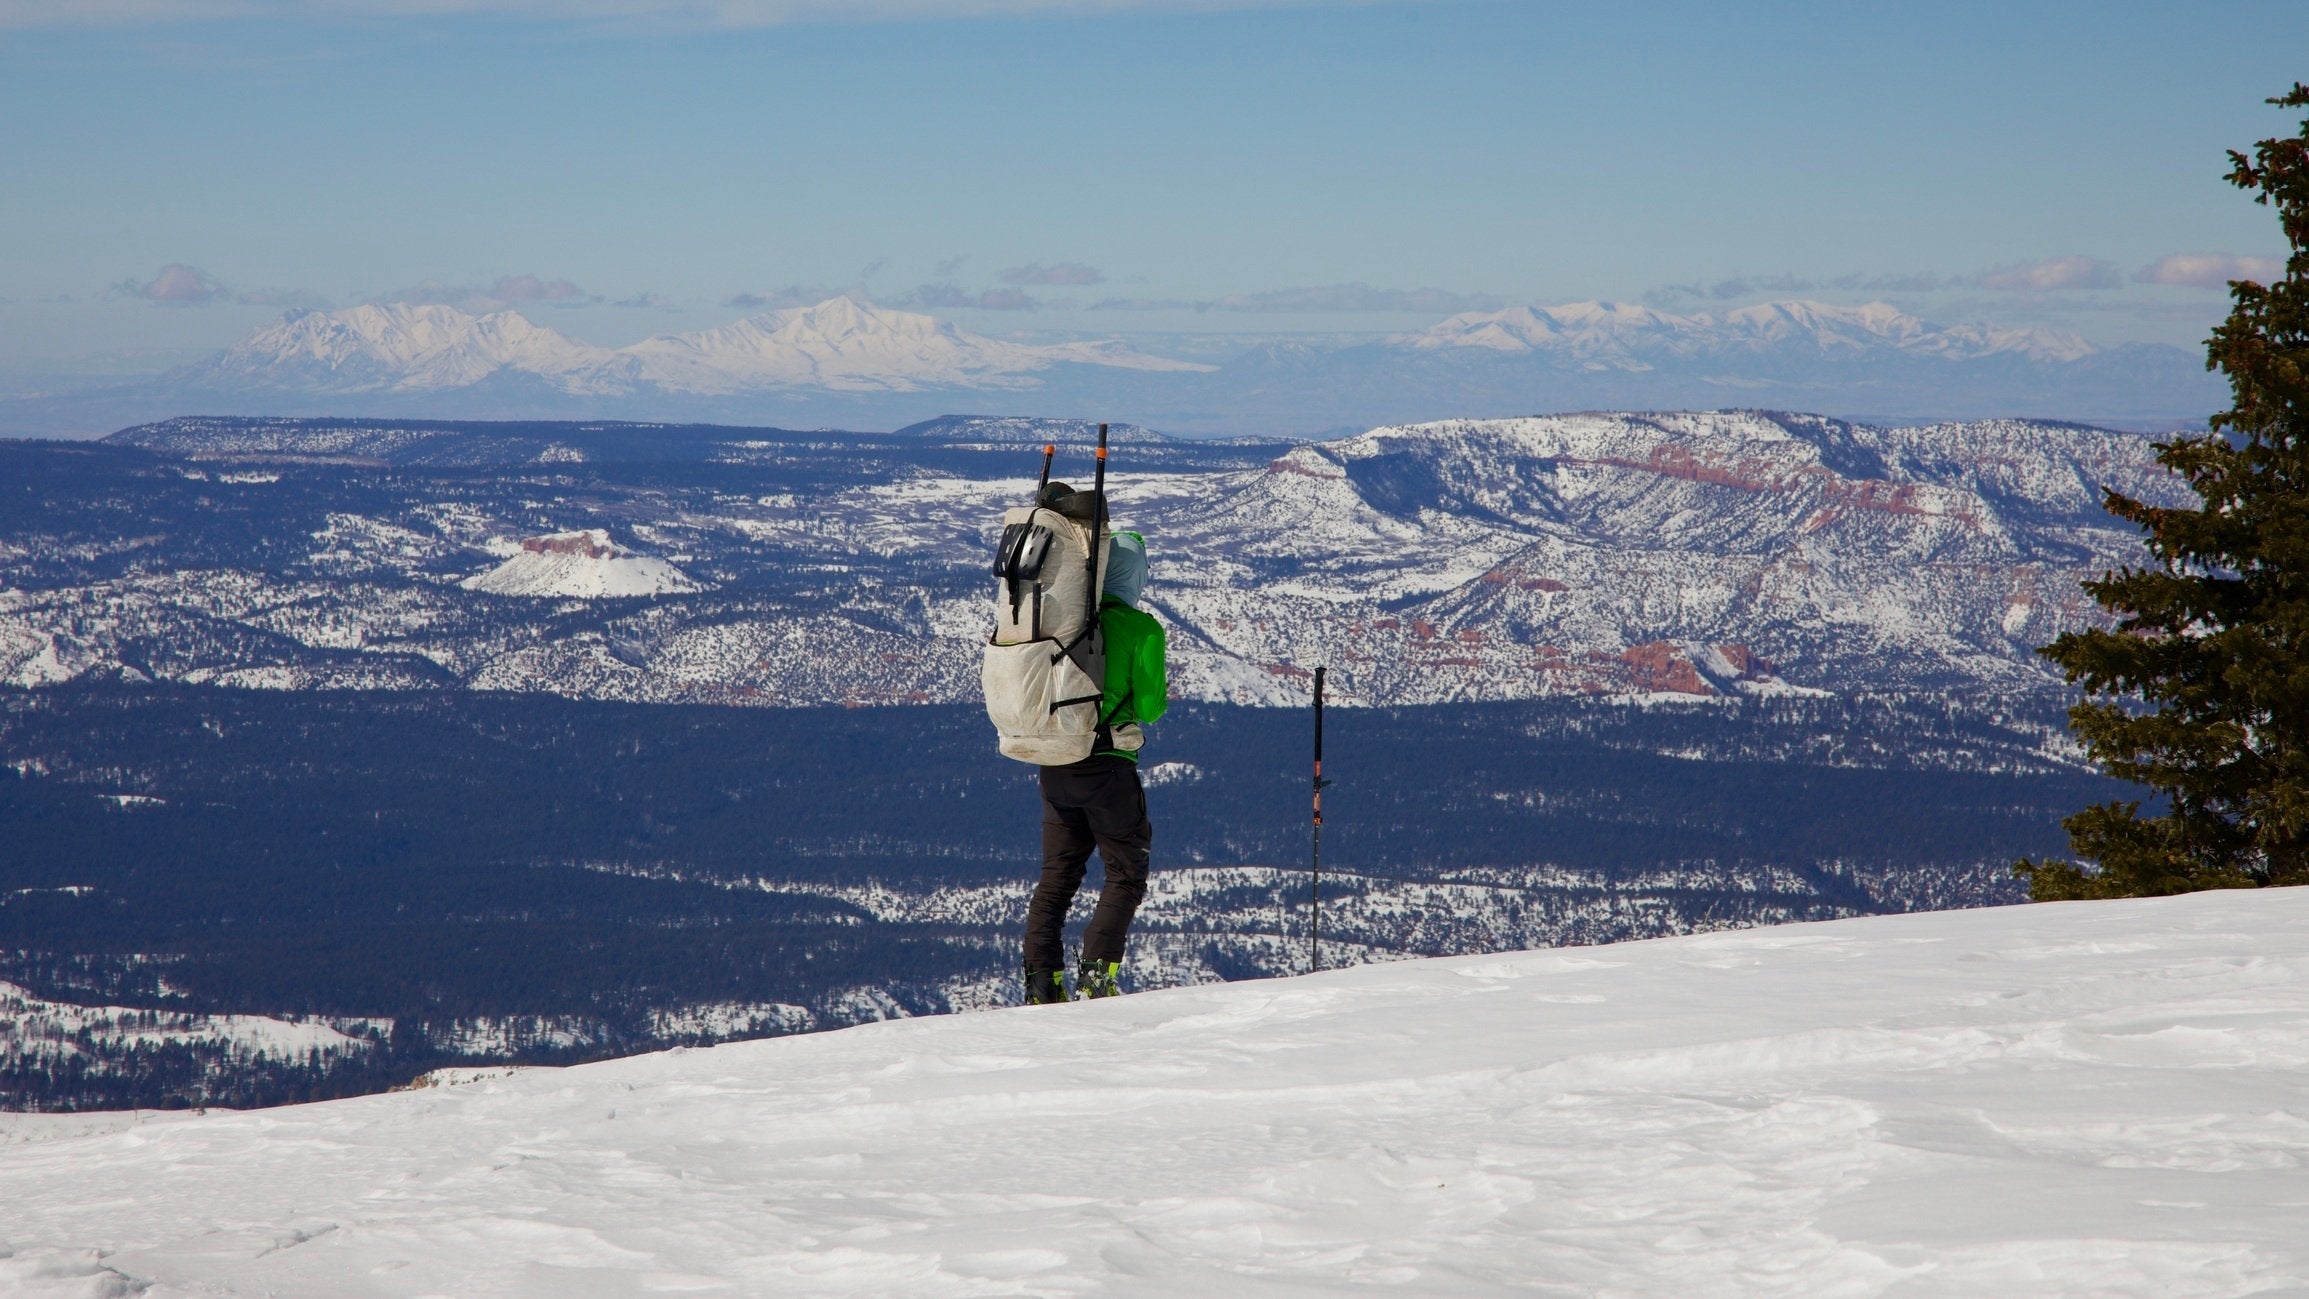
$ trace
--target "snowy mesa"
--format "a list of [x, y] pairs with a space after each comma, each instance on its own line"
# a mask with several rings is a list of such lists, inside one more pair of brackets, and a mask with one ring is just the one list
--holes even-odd
[[1842, 920], [1619, 945], [1359, 967], [1310, 978], [1196, 987], [1093, 1003], [896, 1022], [245, 1115], [15, 1116], [0, 1126], [0, 1202], [9, 1206], [0, 1289], [12, 1295], [573, 1295], [653, 1293], [1170, 1296], [1405, 1295], [2248, 1295], [2309, 1285], [2299, 1214], [2309, 1142], [2309, 889]]
[[588, 529], [525, 539], [504, 563], [460, 583], [466, 589], [511, 596], [591, 598], [697, 592], [708, 588], [663, 559], [638, 555], [614, 545], [605, 529]]

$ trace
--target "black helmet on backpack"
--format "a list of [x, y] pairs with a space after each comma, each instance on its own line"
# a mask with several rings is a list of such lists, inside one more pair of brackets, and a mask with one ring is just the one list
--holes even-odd
[[1062, 482], [1053, 481], [1044, 487], [1038, 499], [1038, 504], [1068, 518], [1087, 523], [1097, 519], [1100, 494], [1096, 491], [1079, 491]]

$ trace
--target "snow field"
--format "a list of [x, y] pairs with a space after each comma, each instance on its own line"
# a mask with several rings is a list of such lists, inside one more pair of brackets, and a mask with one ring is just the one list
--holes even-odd
[[344, 1055], [370, 1050], [375, 1043], [366, 1035], [390, 1032], [391, 1020], [354, 1018], [293, 1020], [254, 1015], [218, 1015], [64, 1003], [43, 999], [12, 983], [0, 982], [0, 1065], [16, 1064], [26, 1056], [50, 1055], [88, 1059], [91, 1072], [105, 1072], [113, 1066], [100, 1057], [91, 1057], [83, 1045], [117, 1049], [130, 1046], [155, 1047], [188, 1044], [209, 1047], [231, 1058], [295, 1061], [309, 1054]]
[[1175, 989], [1100, 1002], [894, 1022], [270, 1111], [121, 1123], [116, 1116], [27, 1116], [0, 1143], [0, 1294], [617, 1296], [659, 1294], [991, 1296], [1345, 1295], [2206, 1296], [2288, 1293], [2309, 1285], [2309, 889], [1868, 918], [1624, 944], [1368, 966], [1297, 979]]

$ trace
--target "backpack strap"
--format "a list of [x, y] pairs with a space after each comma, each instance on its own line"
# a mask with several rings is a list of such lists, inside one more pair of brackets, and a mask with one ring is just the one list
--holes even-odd
[[1113, 708], [1102, 716], [1099, 723], [1099, 730], [1102, 735], [1107, 733], [1112, 723], [1123, 715], [1135, 699], [1134, 691], [1127, 685], [1125, 691], [1117, 700]]
[[1054, 666], [1062, 659], [1071, 657], [1086, 676], [1103, 677], [1103, 664], [1093, 656], [1098, 647], [1090, 645], [1092, 638], [1100, 632], [1099, 621], [1095, 618], [1070, 641], [1062, 643], [1052, 655], [1050, 661]]

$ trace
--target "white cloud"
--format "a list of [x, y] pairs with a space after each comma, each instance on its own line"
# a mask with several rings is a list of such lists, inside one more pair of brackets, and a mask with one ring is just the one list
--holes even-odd
[[1091, 304], [1090, 310], [1189, 311], [1249, 313], [1393, 313], [1437, 315], [1496, 309], [1503, 300], [1488, 294], [1464, 294], [1436, 288], [1400, 289], [1375, 287], [1361, 282], [1318, 286], [1305, 286], [1231, 295], [1209, 300], [1107, 298]]
[[1005, 283], [1014, 285], [1063, 286], [1078, 286], [1102, 283], [1105, 277], [1098, 268], [1075, 262], [1059, 262], [1047, 266], [1038, 262], [1002, 271], [997, 277]]
[[431, 18], [459, 14], [524, 17], [561, 22], [657, 21], [684, 26], [739, 28], [818, 22], [870, 22], [926, 19], [1090, 16], [1141, 10], [1194, 12], [1372, 3], [1377, 0], [305, 0], [294, 4], [287, 0], [0, 0], [0, 28], [186, 23], [239, 18], [305, 19], [334, 16]]
[[920, 285], [897, 305], [926, 310], [965, 309], [996, 311], [1024, 311], [1037, 309], [1041, 303], [1019, 290], [1008, 288], [990, 288], [973, 293], [950, 283]]
[[297, 289], [267, 289], [240, 292], [234, 299], [238, 304], [296, 309], [330, 309], [335, 303], [326, 295], [311, 290]]
[[513, 307], [534, 306], [586, 307], [603, 301], [569, 280], [547, 280], [533, 274], [502, 276], [487, 287], [447, 284], [429, 280], [417, 286], [378, 296], [377, 301], [445, 304], [470, 313], [483, 314]]
[[229, 0], [0, 0], [0, 27], [76, 26], [187, 22], [236, 17], [263, 11], [260, 5]]
[[1776, 275], [1735, 277], [1710, 284], [1698, 282], [1665, 285], [1646, 291], [1644, 301], [1661, 304], [1690, 300], [1708, 300], [1727, 301], [1764, 294], [1808, 293], [1817, 290], [1821, 286], [1812, 279], [1790, 273]]
[[841, 294], [843, 290], [821, 286], [790, 285], [765, 291], [741, 291], [724, 300], [724, 307], [753, 311], [801, 306], [810, 306]]
[[589, 295], [573, 282], [566, 280], [544, 280], [533, 274], [499, 277], [487, 292], [490, 297], [512, 304], [590, 305], [600, 300], [598, 295]]
[[2170, 254], [2135, 273], [2135, 281], [2145, 283], [2215, 288], [2225, 287], [2231, 280], [2247, 280], [2266, 284], [2282, 276], [2286, 267], [2281, 259], [2223, 253]]
[[2121, 286], [2122, 278], [2115, 264], [2078, 254], [2072, 254], [2037, 262], [2023, 263], [1984, 271], [1972, 277], [1972, 283], [1981, 288], [2027, 292], [2113, 289]]

